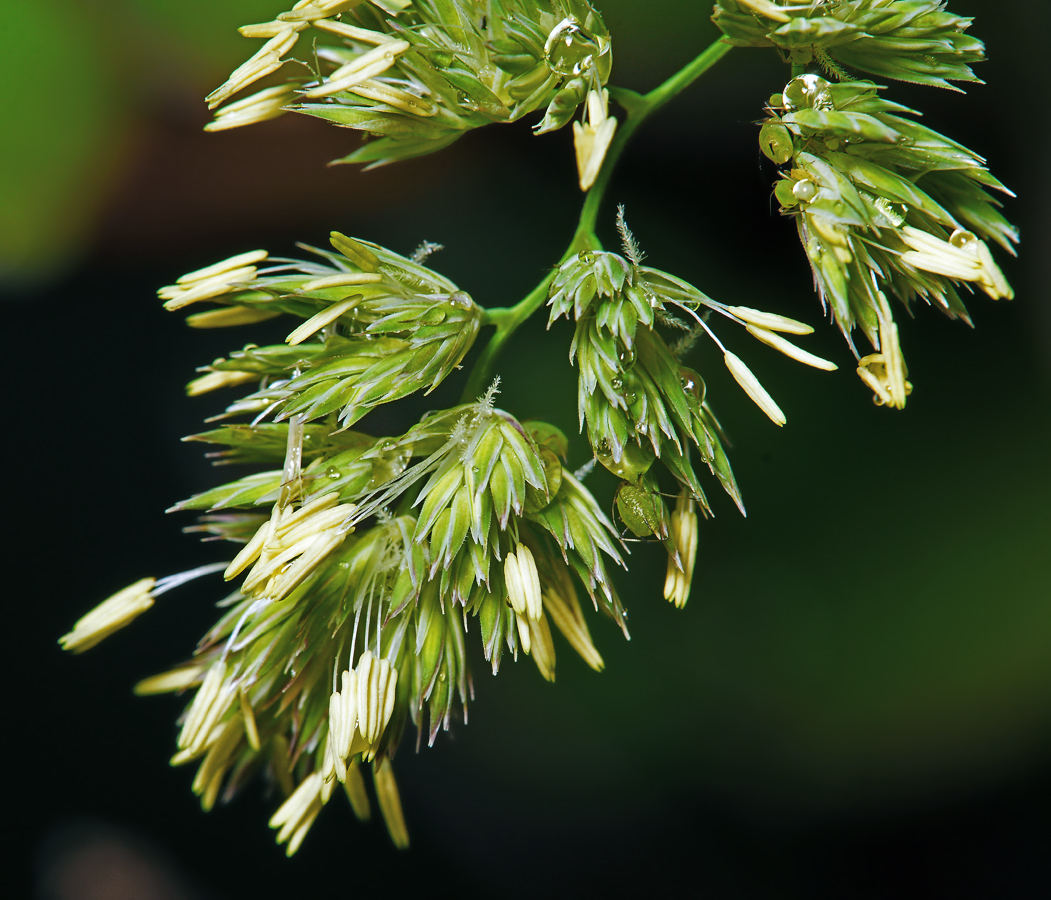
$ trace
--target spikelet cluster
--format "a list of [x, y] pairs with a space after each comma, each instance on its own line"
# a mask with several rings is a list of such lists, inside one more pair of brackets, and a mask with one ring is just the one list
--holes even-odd
[[303, 319], [280, 345], [247, 348], [211, 363], [188, 388], [190, 395], [256, 382], [260, 388], [229, 407], [228, 415], [264, 412], [279, 421], [299, 416], [306, 423], [336, 413], [341, 426], [352, 425], [374, 407], [420, 390], [431, 392], [457, 367], [477, 336], [482, 310], [449, 280], [421, 264], [375, 245], [333, 232], [331, 240], [334, 251], [312, 249], [319, 261], [268, 260], [265, 251], [246, 254], [199, 273], [192, 273], [158, 292], [170, 311], [208, 300], [219, 308], [189, 316], [188, 323], [195, 328], [218, 328], [258, 322], [284, 314]]
[[796, 3], [791, 0], [717, 0], [712, 19], [732, 45], [751, 47], [774, 47], [798, 66], [816, 63], [829, 72], [841, 72], [841, 65], [879, 77], [952, 89], [952, 81], [974, 82], [978, 80], [969, 66], [984, 59], [984, 44], [965, 33], [973, 20], [947, 12], [945, 0], [821, 0], [815, 3]]
[[[681, 607], [690, 587], [681, 580], [693, 570], [697, 539], [683, 536], [695, 503], [706, 516], [712, 511], [691, 461], [696, 455], [743, 512], [743, 502], [724, 449], [721, 429], [708, 402], [705, 382], [700, 373], [684, 364], [683, 359], [702, 335], [716, 345], [724, 364], [744, 391], [775, 424], [784, 425], [785, 415], [743, 361], [720, 341], [707, 321], [713, 312], [741, 326], [760, 341], [801, 362], [828, 371], [837, 366], [798, 347], [781, 334], [807, 335], [813, 329], [797, 320], [714, 301], [696, 287], [668, 273], [643, 265], [643, 255], [626, 225], [622, 208], [618, 217], [624, 253], [585, 250], [568, 259], [558, 270], [549, 290], [550, 324], [564, 315], [576, 322], [569, 358], [578, 366], [578, 409], [580, 428], [585, 429], [596, 460], [621, 480], [615, 503], [625, 527], [638, 537], [652, 536], [665, 543], [676, 578], [670, 575], [666, 595]], [[669, 514], [654, 465], [659, 459], [682, 493], [676, 520]]]
[[876, 352], [860, 358], [857, 370], [878, 404], [902, 408], [910, 389], [888, 293], [908, 306], [921, 299], [951, 317], [970, 321], [958, 289], [976, 287], [994, 299], [1013, 297], [1013, 291], [994, 260], [987, 241], [1012, 253], [1018, 234], [999, 211], [991, 191], [1011, 194], [986, 168], [984, 158], [913, 119], [914, 112], [880, 96], [881, 86], [868, 81], [830, 82], [818, 75], [806, 74], [794, 78], [780, 95], [772, 96], [759, 139], [764, 153], [782, 168], [774, 192], [785, 214], [793, 217], [811, 265], [820, 298], [846, 336], [857, 326]]
[[[377, 805], [396, 847], [410, 842], [392, 762], [409, 723], [428, 744], [466, 715], [474, 694], [468, 642], [476, 639], [492, 672], [522, 652], [550, 682], [557, 671], [554, 631], [596, 672], [605, 665], [588, 628], [588, 606], [628, 634], [626, 612], [610, 573], [625, 562], [629, 537], [659, 541], [668, 553], [663, 596], [679, 609], [689, 601], [699, 543], [699, 517], [713, 513], [701, 479], [705, 468], [744, 512], [702, 373], [713, 352], [753, 403], [779, 427], [787, 416], [742, 359], [715, 332], [720, 317], [790, 359], [826, 371], [837, 367], [797, 345], [813, 329], [796, 319], [717, 301], [671, 273], [648, 266], [620, 211], [621, 252], [572, 250], [547, 280], [551, 323], [565, 315], [575, 326], [569, 357], [578, 370], [578, 414], [595, 458], [575, 473], [568, 466], [568, 440], [559, 428], [497, 407], [499, 378], [481, 398], [429, 412], [401, 434], [372, 434], [370, 412], [415, 393], [430, 394], [460, 367], [484, 325], [498, 325], [501, 340], [543, 301], [543, 286], [512, 309], [488, 310], [424, 261], [437, 246], [425, 243], [410, 258], [338, 232], [306, 259], [275, 258], [256, 249], [186, 274], [158, 292], [168, 310], [185, 310], [194, 329], [217, 329], [280, 320], [287, 325], [284, 342], [246, 345], [200, 368], [187, 393], [233, 395], [206, 430], [185, 439], [204, 444], [216, 466], [247, 465], [251, 470], [174, 505], [199, 517], [184, 530], [237, 547], [231, 561], [161, 579], [143, 578], [85, 614], [59, 642], [71, 652], [85, 651], [150, 609], [160, 595], [194, 578], [220, 572], [228, 584], [218, 618], [186, 661], [137, 684], [139, 694], [177, 693], [185, 697], [172, 765], [196, 764], [192, 787], [205, 810], [234, 797], [258, 775], [281, 795], [269, 823], [291, 856], [334, 796], [342, 793], [359, 820], [371, 817], [367, 769]], [[847, 338], [858, 328], [875, 351], [858, 359], [858, 373], [879, 404], [901, 407], [911, 389], [888, 296], [967, 319], [959, 290], [976, 287], [995, 299], [1013, 296], [986, 242], [1011, 250], [1018, 237], [989, 191], [1007, 192], [976, 154], [914, 121], [911, 111], [882, 98], [874, 82], [847, 80], [841, 67], [938, 86], [971, 79], [983, 48], [940, 0], [718, 0], [714, 19], [732, 44], [774, 47], [796, 66], [815, 65], [840, 84], [813, 73], [795, 78], [769, 102], [759, 138], [764, 153], [780, 167], [774, 192], [784, 214], [794, 217], [823, 302]], [[362, 132], [368, 140], [341, 161], [375, 166], [439, 150], [472, 128], [538, 113], [538, 134], [573, 125], [579, 185], [595, 185], [618, 127], [609, 110], [610, 38], [600, 15], [587, 0], [303, 0], [273, 20], [240, 29], [264, 44], [208, 98], [219, 131], [298, 111]], [[610, 517], [582, 481], [595, 460], [619, 479]], [[572, 249], [593, 237], [583, 216]]]
[[[585, 0], [418, 0], [414, 2], [309, 0], [267, 22], [240, 28], [245, 37], [266, 40], [259, 50], [206, 99], [217, 115], [209, 130], [240, 127], [296, 110], [363, 133], [371, 139], [340, 161], [373, 166], [427, 154], [446, 147], [469, 130], [491, 123], [512, 122], [543, 109], [538, 134], [564, 127], [590, 95], [601, 99], [612, 61], [610, 37], [599, 13]], [[230, 99], [279, 70], [283, 83], [236, 100]], [[605, 126], [599, 142], [615, 127], [612, 120]], [[601, 162], [603, 152], [586, 154]]]
[[[476, 336], [482, 313], [466, 293], [424, 264], [334, 232], [331, 250], [314, 250], [319, 262], [273, 259], [264, 251], [247, 252], [182, 277], [158, 292], [170, 311], [206, 303], [214, 308], [188, 316], [195, 328], [219, 328], [283, 316], [297, 322], [282, 345], [249, 346], [212, 362], [189, 386], [190, 394], [241, 388], [213, 428], [188, 438], [208, 445], [216, 465], [250, 464], [255, 471], [178, 503], [172, 510], [201, 513], [187, 530], [241, 547], [223, 573], [233, 589], [219, 604], [223, 614], [184, 664], [139, 683], [139, 693], [189, 692], [172, 764], [198, 764], [193, 786], [205, 810], [235, 795], [259, 771], [286, 796], [270, 822], [291, 855], [340, 784], [356, 814], [366, 819], [371, 810], [362, 772], [371, 766], [377, 802], [396, 845], [408, 842], [391, 761], [408, 721], [430, 742], [466, 711], [472, 692], [465, 637], [475, 628], [494, 674], [505, 654], [531, 656], [544, 679], [556, 677], [553, 631], [560, 631], [591, 668], [602, 669], [602, 659], [591, 638], [578, 590], [627, 634], [624, 611], [611, 580], [609, 566], [623, 565], [623, 548], [613, 526], [589, 492], [564, 467], [568, 441], [554, 425], [520, 420], [495, 406], [496, 384], [479, 401], [430, 413], [404, 434], [381, 438], [350, 428], [370, 410], [419, 390], [432, 390], [457, 366]], [[149, 610], [157, 595], [214, 566], [161, 581], [144, 578], [81, 619], [61, 644], [79, 653]]]

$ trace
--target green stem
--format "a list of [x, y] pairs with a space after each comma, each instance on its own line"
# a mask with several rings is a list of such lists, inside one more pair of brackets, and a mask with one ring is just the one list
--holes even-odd
[[[725, 55], [732, 47], [719, 38], [693, 60], [656, 88], [644, 95], [629, 90], [610, 86], [610, 96], [626, 111], [626, 116], [608, 150], [596, 180], [587, 193], [574, 234], [558, 265], [584, 249], [601, 249], [601, 244], [595, 232], [599, 211], [614, 168], [628, 142], [643, 121], [694, 82]], [[486, 309], [483, 324], [495, 326], [495, 331], [476, 363], [461, 398], [461, 402], [467, 402], [481, 395], [490, 379], [493, 366], [503, 347], [520, 325], [544, 305], [557, 269], [557, 265], [531, 292], [514, 306]]]

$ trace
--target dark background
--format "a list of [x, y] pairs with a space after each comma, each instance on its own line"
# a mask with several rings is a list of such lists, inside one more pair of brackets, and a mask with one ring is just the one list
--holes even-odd
[[[722, 329], [788, 414], [779, 431], [748, 402], [705, 346], [691, 356], [735, 445], [730, 455], [750, 513], [746, 521], [713, 489], [716, 518], [704, 524], [692, 599], [681, 613], [660, 599], [664, 560], [652, 546], [633, 545], [631, 575], [621, 579], [633, 640], [596, 618], [591, 627], [608, 669], [596, 676], [559, 641], [558, 685], [545, 684], [527, 659], [493, 679], [475, 649], [472, 718], [417, 755], [409, 738], [395, 762], [414, 847], [398, 854], [378, 821], [360, 826], [336, 797], [290, 862], [265, 824], [276, 803], [254, 787], [231, 806], [203, 815], [189, 789], [193, 768], [170, 769], [179, 699], [132, 697], [131, 684], [185, 657], [213, 618], [214, 582], [171, 592], [131, 627], [79, 658], [61, 654], [55, 641], [87, 608], [138, 577], [176, 573], [224, 554], [179, 532], [190, 521], [162, 510], [219, 479], [194, 446], [178, 443], [222, 402], [182, 395], [194, 368], [247, 341], [280, 340], [283, 329], [195, 333], [161, 309], [153, 292], [187, 270], [256, 246], [287, 255], [297, 239], [321, 245], [333, 227], [407, 253], [423, 238], [447, 245], [431, 262], [485, 305], [510, 305], [560, 256], [579, 211], [569, 131], [533, 139], [527, 123], [475, 132], [441, 154], [372, 173], [323, 165], [357, 146], [354, 135], [294, 115], [250, 129], [206, 136], [202, 97], [251, 51], [232, 29], [284, 8], [263, 0], [9, 3], [0, 14], [4, 125], [0, 131], [0, 272], [4, 291], [6, 516], [7, 814], [13, 895], [53, 898], [227, 898], [299, 894], [576, 895], [683, 889], [713, 897], [1044, 897], [1051, 894], [1051, 473], [1051, 304], [1045, 2], [952, 2], [952, 10], [973, 16], [991, 57], [966, 95], [894, 85], [887, 96], [925, 110], [925, 120], [988, 157], [992, 171], [1020, 195], [1006, 209], [1023, 233], [1019, 259], [1002, 261], [1016, 301], [971, 300], [975, 331], [924, 308], [899, 325], [915, 391], [904, 413], [874, 408], [841, 338], [827, 322], [804, 346], [840, 364], [833, 375], [804, 368]], [[792, 223], [777, 216], [753, 121], [788, 74], [772, 53], [737, 50], [643, 128], [616, 173], [601, 222], [611, 245], [614, 203], [621, 202], [651, 264], [692, 281], [718, 299], [821, 321]], [[615, 44], [614, 83], [647, 90], [713, 39], [706, 2], [603, 2]], [[575, 430], [575, 387], [565, 327], [545, 335], [540, 320], [523, 328], [500, 363], [503, 407]], [[455, 400], [463, 375], [443, 393], [368, 425], [393, 434], [423, 409]], [[609, 481], [596, 476], [592, 488], [609, 504]], [[576, 437], [570, 463], [587, 458]]]

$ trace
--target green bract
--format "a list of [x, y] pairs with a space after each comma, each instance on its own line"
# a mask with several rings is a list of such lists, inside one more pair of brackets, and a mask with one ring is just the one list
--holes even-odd
[[374, 407], [420, 390], [432, 391], [457, 367], [477, 336], [482, 311], [463, 290], [430, 269], [375, 245], [332, 233], [332, 244], [340, 253], [315, 250], [324, 262], [281, 261], [262, 271], [220, 273], [203, 293], [194, 282], [163, 289], [169, 309], [204, 300], [222, 304], [227, 308], [190, 317], [190, 325], [212, 328], [242, 322], [242, 315], [265, 317], [285, 313], [307, 320], [289, 334], [287, 345], [260, 347], [252, 345], [206, 367], [208, 374], [191, 385], [191, 393], [259, 379], [261, 388], [229, 407], [228, 414], [267, 410], [275, 412], [278, 420], [297, 415], [307, 422], [336, 413], [342, 426], [352, 425]]
[[511, 122], [546, 106], [539, 133], [565, 126], [590, 90], [601, 90], [611, 71], [610, 37], [598, 12], [585, 0], [417, 0], [392, 12], [390, 3], [304, 3], [273, 21], [240, 29], [245, 36], [269, 39], [267, 44], [208, 98], [213, 108], [280, 67], [285, 83], [219, 108], [212, 130], [251, 124], [291, 110], [311, 115], [366, 133], [373, 139], [339, 161], [377, 165], [426, 154], [448, 146], [466, 131], [494, 122]]
[[[455, 703], [465, 707], [471, 690], [464, 643], [468, 617], [478, 617], [484, 654], [497, 672], [503, 651], [531, 653], [545, 678], [555, 677], [551, 621], [591, 666], [601, 668], [576, 595], [575, 580], [626, 633], [624, 614], [606, 568], [607, 560], [623, 566], [614, 529], [593, 498], [560, 464], [566, 438], [549, 423], [520, 422], [492, 405], [493, 389], [483, 401], [430, 414], [402, 436], [382, 439], [336, 427], [335, 412], [321, 425], [259, 423], [223, 426], [192, 438], [228, 448], [216, 460], [280, 466], [198, 495], [174, 507], [209, 511], [192, 530], [245, 545], [226, 571], [228, 580], [245, 575], [240, 588], [220, 604], [229, 608], [185, 665], [143, 683], [140, 693], [200, 687], [188, 710], [176, 764], [202, 760], [194, 788], [209, 809], [222, 786], [227, 799], [262, 766], [293, 796], [306, 790], [315, 813], [329, 800], [334, 779], [352, 791], [359, 762], [391, 757], [408, 718], [433, 741], [439, 728], [448, 728]], [[357, 692], [357, 731], [340, 738], [339, 705], [347, 691]], [[343, 670], [343, 695], [331, 678]], [[282, 833], [294, 851], [294, 830]]]
[[683, 366], [653, 327], [668, 302], [695, 310], [711, 301], [698, 290], [663, 272], [635, 264], [625, 257], [609, 252], [582, 251], [561, 266], [550, 288], [550, 323], [564, 315], [577, 321], [569, 357], [579, 366], [578, 411], [581, 428], [586, 422], [589, 440], [598, 461], [624, 481], [634, 484], [647, 473], [654, 460], [658, 458], [709, 512], [706, 499], [690, 462], [691, 443], [739, 506], [741, 498], [720, 441], [718, 424], [705, 401], [704, 382], [696, 372]]
[[[339, 784], [359, 818], [371, 815], [361, 769], [371, 763], [376, 800], [396, 846], [409, 842], [391, 762], [408, 721], [432, 743], [472, 699], [466, 636], [476, 627], [483, 654], [495, 674], [506, 654], [529, 654], [546, 680], [556, 677], [555, 629], [595, 671], [604, 663], [591, 638], [579, 590], [627, 635], [626, 614], [610, 572], [625, 562], [627, 539], [659, 540], [668, 552], [663, 596], [680, 609], [690, 597], [699, 538], [698, 512], [712, 514], [694, 464], [698, 458], [744, 512], [699, 366], [709, 366], [713, 347], [740, 388], [776, 426], [788, 418], [741, 358], [715, 334], [721, 317], [794, 361], [831, 372], [836, 366], [793, 343], [814, 329], [788, 316], [717, 302], [690, 283], [648, 265], [619, 211], [622, 254], [602, 250], [595, 226], [613, 166], [640, 123], [739, 44], [776, 46], [798, 76], [769, 101], [759, 145], [780, 170], [774, 191], [784, 213], [795, 217], [821, 297], [848, 338], [856, 325], [877, 350], [857, 362], [878, 403], [901, 407], [911, 388], [886, 290], [907, 305], [920, 298], [957, 317], [967, 317], [958, 289], [975, 285], [994, 298], [1012, 295], [985, 241], [1011, 250], [1018, 237], [991, 192], [1007, 193], [974, 152], [915, 122], [910, 110], [880, 98], [878, 84], [846, 79], [840, 65], [934, 85], [970, 79], [982, 45], [963, 34], [968, 24], [931, 0], [830, 0], [796, 5], [770, 0], [720, 0], [715, 19], [726, 35], [647, 95], [610, 86], [611, 42], [598, 11], [583, 0], [302, 0], [273, 21], [240, 29], [266, 43], [208, 99], [218, 110], [209, 131], [242, 126], [298, 110], [361, 131], [370, 139], [343, 161], [377, 165], [438, 150], [469, 129], [542, 111], [538, 133], [573, 123], [578, 183], [588, 194], [565, 252], [539, 285], [513, 306], [484, 309], [449, 279], [423, 264], [436, 245], [425, 243], [409, 258], [338, 232], [309, 260], [273, 258], [257, 249], [186, 274], [158, 293], [172, 311], [207, 301], [213, 308], [187, 317], [193, 328], [244, 326], [284, 317], [289, 329], [284, 343], [244, 346], [200, 369], [187, 393], [240, 390], [208, 429], [187, 439], [208, 445], [214, 463], [253, 468], [172, 507], [200, 515], [186, 530], [237, 547], [233, 560], [164, 578], [142, 578], [90, 611], [59, 642], [73, 653], [88, 649], [150, 609], [159, 595], [195, 577], [220, 572], [235, 586], [189, 662], [138, 684], [139, 693], [193, 692], [182, 718], [173, 765], [200, 761], [193, 787], [207, 809], [261, 772], [284, 796], [270, 823], [292, 855]], [[555, 425], [496, 408], [495, 362], [508, 339], [545, 304], [575, 323], [570, 358], [578, 368], [578, 423], [595, 457], [571, 475], [566, 435]], [[430, 393], [460, 369], [484, 327], [489, 329], [458, 404], [428, 412], [404, 433], [376, 436], [371, 410], [414, 393]], [[612, 504], [623, 536], [582, 481], [596, 459], [620, 480]], [[238, 99], [240, 91], [279, 71], [281, 82]], [[811, 62], [840, 84], [803, 71]], [[698, 363], [685, 364], [699, 340]]]
[[[784, 213], [794, 216], [821, 298], [846, 336], [857, 325], [876, 350], [885, 354], [884, 344], [898, 342], [884, 288], [908, 305], [918, 298], [935, 305], [951, 318], [969, 319], [957, 287], [974, 284], [995, 299], [1014, 296], [983, 240], [992, 240], [1011, 253], [1018, 234], [1001, 214], [990, 190], [1011, 194], [986, 168], [984, 159], [958, 143], [908, 118], [914, 111], [879, 97], [880, 86], [870, 82], [831, 83], [811, 73], [795, 78], [773, 99], [759, 138], [764, 154], [785, 167], [774, 190]], [[884, 384], [884, 390], [874, 388], [877, 402], [904, 405], [904, 363], [897, 390], [889, 388], [882, 374], [862, 371], [863, 379]], [[870, 360], [886, 369], [886, 358]], [[897, 361], [901, 350], [891, 350]]]
[[839, 64], [877, 76], [952, 89], [951, 81], [978, 81], [969, 65], [984, 60], [984, 44], [965, 33], [972, 20], [945, 11], [946, 0], [825, 0], [815, 3], [803, 3], [736, 0], [718, 0], [712, 19], [733, 45], [750, 47], [775, 46], [800, 66], [815, 61], [831, 71]]

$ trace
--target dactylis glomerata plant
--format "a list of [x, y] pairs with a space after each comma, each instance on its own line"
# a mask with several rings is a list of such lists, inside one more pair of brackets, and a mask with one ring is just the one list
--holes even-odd
[[[940, 0], [820, 0], [798, 5], [768, 0], [719, 0], [713, 18], [725, 36], [648, 95], [608, 86], [613, 44], [598, 10], [585, 0], [305, 0], [273, 21], [241, 29], [266, 43], [207, 99], [218, 109], [210, 130], [244, 126], [296, 110], [359, 131], [368, 139], [342, 161], [381, 165], [446, 148], [468, 129], [534, 115], [538, 135], [572, 123], [580, 185], [589, 193], [562, 261], [515, 307], [488, 309], [425, 263], [432, 244], [407, 257], [333, 231], [330, 249], [312, 248], [304, 261], [249, 252], [184, 276], [158, 292], [172, 311], [207, 301], [215, 308], [188, 317], [196, 329], [244, 325], [282, 316], [296, 322], [280, 346], [248, 345], [203, 368], [188, 393], [241, 388], [220, 425], [191, 438], [218, 447], [217, 462], [251, 464], [255, 471], [176, 505], [202, 514], [192, 530], [242, 546], [231, 562], [159, 580], [144, 578], [85, 615], [60, 642], [75, 653], [89, 648], [145, 611], [163, 591], [220, 568], [235, 589], [219, 602], [222, 614], [187, 662], [138, 684], [138, 693], [189, 692], [172, 764], [198, 763], [193, 787], [207, 810], [260, 773], [285, 795], [270, 823], [291, 855], [339, 784], [359, 818], [370, 815], [362, 768], [370, 765], [379, 807], [397, 846], [409, 841], [390, 763], [409, 719], [430, 744], [471, 699], [465, 644], [473, 629], [495, 674], [505, 654], [530, 654], [545, 679], [555, 678], [553, 628], [596, 671], [604, 666], [583, 611], [590, 604], [628, 634], [611, 569], [624, 564], [626, 534], [660, 540], [669, 551], [664, 596], [681, 608], [689, 596], [698, 542], [698, 516], [711, 514], [704, 484], [717, 482], [744, 510], [702, 374], [687, 362], [697, 340], [711, 340], [743, 391], [779, 426], [786, 418], [743, 361], [717, 338], [712, 322], [720, 316], [800, 363], [835, 369], [789, 340], [813, 330], [797, 320], [719, 302], [671, 274], [647, 266], [620, 212], [621, 254], [602, 249], [593, 229], [612, 166], [638, 125], [736, 46], [773, 47], [792, 67], [792, 78], [769, 99], [758, 137], [763, 152], [780, 167], [773, 193], [798, 230], [823, 307], [844, 333], [875, 403], [901, 408], [910, 392], [892, 304], [932, 303], [950, 317], [968, 318], [959, 291], [976, 286], [994, 299], [1013, 296], [986, 243], [1011, 251], [1017, 237], [990, 192], [1007, 193], [976, 153], [916, 122], [916, 113], [890, 100], [869, 75], [943, 87], [969, 80], [984, 48]], [[497, 406], [493, 362], [517, 326], [545, 305], [576, 323], [570, 356], [579, 371], [579, 420], [597, 461], [621, 480], [614, 503], [623, 535], [566, 462], [566, 437], [554, 423], [521, 420]], [[402, 435], [370, 435], [354, 428], [371, 409], [444, 382], [486, 328], [493, 328], [457, 407], [433, 411]], [[241, 99], [230, 99], [272, 73], [279, 82]], [[854, 351], [855, 325], [872, 351]]]

